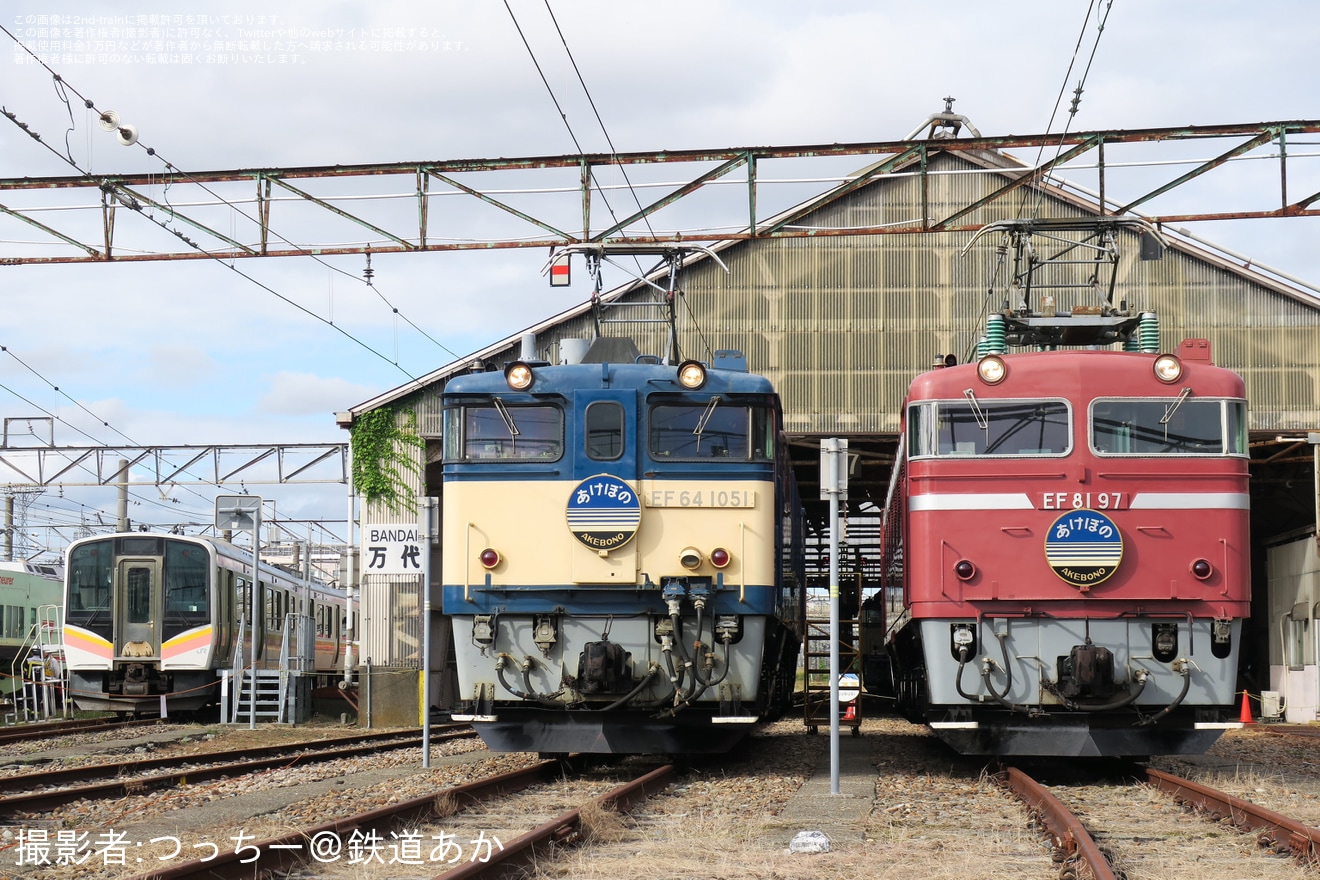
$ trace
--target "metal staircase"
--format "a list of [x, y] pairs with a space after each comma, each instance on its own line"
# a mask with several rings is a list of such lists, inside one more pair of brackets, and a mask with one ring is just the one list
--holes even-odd
[[13, 684], [12, 709], [5, 714], [5, 721], [40, 720], [71, 713], [70, 701], [66, 699], [68, 681], [64, 658], [62, 606], [49, 604], [37, 607], [37, 621], [32, 624], [17, 652], [10, 671], [10, 680]]
[[[244, 654], [245, 644], [239, 643], [232, 668], [223, 672], [221, 716], [231, 724], [264, 722], [291, 724], [305, 721], [311, 716], [311, 698], [314, 649], [313, 620], [308, 616], [288, 614], [285, 619], [278, 665], [273, 668], [252, 668], [245, 663]], [[240, 622], [240, 632], [244, 632], [244, 624]]]

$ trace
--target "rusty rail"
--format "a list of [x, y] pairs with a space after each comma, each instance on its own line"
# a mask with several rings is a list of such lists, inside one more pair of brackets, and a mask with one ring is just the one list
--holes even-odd
[[[501, 876], [508, 870], [513, 862], [533, 856], [556, 844], [570, 844], [578, 839], [580, 832], [581, 808], [569, 811], [508, 843], [485, 862], [471, 861], [439, 876], [436, 880], [468, 880], [472, 878]], [[668, 785], [674, 770], [673, 765], [664, 765], [596, 799], [596, 803], [605, 808], [624, 810]]]
[[1258, 843], [1277, 848], [1283, 843], [1299, 859], [1312, 864], [1320, 862], [1320, 830], [1268, 809], [1201, 784], [1154, 769], [1148, 768], [1146, 772], [1149, 784], [1191, 806], [1228, 820], [1239, 829], [1258, 832]]
[[1069, 859], [1080, 859], [1086, 863], [1094, 880], [1117, 880], [1115, 872], [1089, 833], [1065, 805], [1032, 778], [1016, 768], [1007, 767], [995, 775], [996, 781], [1011, 791], [1024, 802], [1052, 838], [1055, 846], [1067, 854]]
[[564, 766], [559, 761], [545, 761], [529, 767], [445, 789], [373, 810], [298, 830], [284, 836], [252, 843], [234, 852], [220, 853], [209, 859], [188, 862], [140, 875], [131, 880], [247, 880], [259, 875], [280, 875], [302, 866], [312, 858], [310, 843], [322, 836], [346, 837], [355, 831], [386, 827], [393, 823], [427, 820], [437, 814], [437, 797], [448, 796], [455, 805], [462, 806], [558, 778]]
[[[120, 798], [170, 786], [220, 779], [290, 766], [299, 762], [320, 762], [372, 754], [381, 751], [408, 748], [421, 743], [421, 737], [396, 738], [391, 743], [370, 739], [357, 745], [317, 749], [313, 743], [307, 743], [298, 751], [282, 751], [279, 747], [216, 753], [215, 761], [244, 752], [267, 756], [226, 763], [206, 763], [210, 756], [204, 754], [174, 758], [152, 759], [136, 763], [144, 767], [155, 765], [173, 766], [177, 769], [154, 775], [118, 778], [73, 787], [39, 790], [0, 796], [0, 817], [10, 817], [16, 814], [52, 809], [78, 800]], [[132, 770], [131, 764], [88, 767], [88, 776], [99, 777], [108, 769]], [[79, 768], [66, 771], [53, 771], [48, 775], [52, 781], [61, 782], [70, 777], [77, 777]], [[437, 738], [437, 741], [474, 736], [471, 730], [459, 730]], [[30, 776], [19, 780], [15, 784], [29, 784]], [[0, 783], [1, 791], [10, 783]]]

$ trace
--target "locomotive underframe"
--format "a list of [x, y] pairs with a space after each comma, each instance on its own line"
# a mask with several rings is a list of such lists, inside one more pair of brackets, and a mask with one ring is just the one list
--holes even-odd
[[[935, 733], [961, 753], [1013, 755], [1113, 755], [1192, 754], [1204, 752], [1227, 727], [1237, 726], [1233, 700], [1242, 621], [1229, 623], [1230, 638], [1211, 649], [1216, 622], [1208, 618], [1136, 616], [1110, 619], [1005, 618], [920, 620], [900, 629], [891, 644], [896, 667], [907, 671], [903, 679], [895, 682], [900, 710], [914, 721], [929, 724]], [[975, 634], [971, 650], [960, 665], [954, 634], [961, 629]], [[1158, 630], [1166, 639], [1171, 629], [1176, 633], [1176, 650], [1170, 655], [1167, 644], [1155, 645]]]
[[[717, 610], [704, 618], [699, 636], [696, 615], [683, 615], [679, 636], [670, 635], [670, 661], [665, 658], [664, 643], [672, 622], [666, 612], [652, 610], [621, 618], [610, 614], [570, 615], [511, 613], [454, 616], [455, 649], [463, 700], [453, 717], [470, 721], [491, 749], [508, 751], [634, 753], [716, 753], [729, 750], [761, 717], [786, 711], [793, 686], [799, 636], [763, 615], [724, 615]], [[712, 656], [693, 687], [690, 667], [685, 671], [677, 642], [681, 638], [694, 664], [704, 665], [708, 652]], [[694, 640], [703, 644], [700, 656], [691, 657]], [[673, 677], [681, 677], [677, 702]], [[612, 674], [601, 675], [602, 667], [613, 667]]]

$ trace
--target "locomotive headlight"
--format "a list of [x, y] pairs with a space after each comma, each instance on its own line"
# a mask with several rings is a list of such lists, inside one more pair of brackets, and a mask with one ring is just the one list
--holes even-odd
[[691, 390], [700, 389], [706, 382], [706, 369], [700, 362], [693, 360], [688, 360], [679, 365], [677, 376], [680, 384], [684, 387]]
[[1007, 368], [1003, 359], [995, 355], [988, 355], [980, 360], [977, 365], [977, 372], [982, 381], [991, 385], [999, 384], [1006, 376]]
[[504, 372], [507, 383], [512, 390], [519, 391], [526, 391], [532, 386], [535, 377], [532, 368], [524, 362], [516, 361], [511, 363], [506, 367]]
[[730, 563], [731, 557], [728, 551], [720, 546], [711, 551], [710, 558], [712, 565], [718, 569], [723, 569]]
[[1213, 566], [1208, 560], [1201, 558], [1196, 560], [1191, 564], [1190, 569], [1195, 578], [1201, 580], [1205, 580], [1209, 578], [1213, 572]]
[[1182, 365], [1179, 359], [1172, 355], [1165, 354], [1158, 356], [1153, 365], [1154, 375], [1162, 382], [1169, 383], [1178, 381], [1182, 375]]
[[694, 570], [700, 566], [703, 560], [703, 554], [695, 548], [689, 547], [682, 550], [679, 555], [679, 562], [685, 569]]
[[487, 569], [492, 569], [500, 563], [501, 557], [499, 553], [492, 548], [486, 548], [480, 552], [479, 557], [480, 564]]

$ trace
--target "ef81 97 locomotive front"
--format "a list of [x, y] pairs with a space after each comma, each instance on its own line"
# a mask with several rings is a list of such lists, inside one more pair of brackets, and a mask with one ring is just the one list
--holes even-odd
[[[1162, 354], [1156, 314], [1113, 305], [1061, 307], [1051, 299], [1046, 310], [1023, 305], [991, 314], [976, 362], [933, 369], [914, 379], [905, 405], [902, 440], [883, 528], [883, 566], [888, 586], [903, 596], [902, 612], [889, 628], [887, 639], [900, 708], [964, 753], [1031, 755], [1138, 755], [1198, 753], [1209, 747], [1225, 728], [1239, 726], [1234, 702], [1243, 620], [1251, 613], [1246, 383], [1237, 373], [1212, 363], [1209, 341], [1193, 338]], [[1036, 349], [1007, 353], [1008, 344]]]
[[801, 631], [797, 618], [801, 577], [799, 506], [783, 442], [779, 401], [767, 379], [749, 374], [740, 354], [722, 351], [712, 363], [609, 362], [596, 345], [580, 365], [511, 364], [503, 371], [455, 377], [444, 392], [443, 607], [453, 627], [461, 700], [455, 718], [470, 720], [491, 748], [544, 752], [674, 753], [726, 751], [761, 717], [783, 711], [791, 698]]

